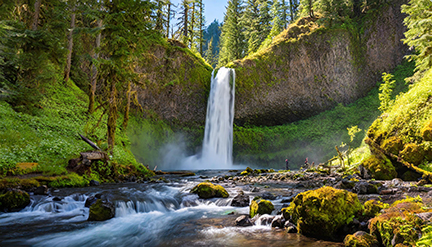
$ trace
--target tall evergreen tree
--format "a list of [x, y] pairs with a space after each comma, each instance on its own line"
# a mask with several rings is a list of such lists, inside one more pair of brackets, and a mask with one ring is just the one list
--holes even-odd
[[415, 61], [417, 73], [421, 73], [428, 69], [432, 68], [432, 2], [429, 0], [411, 0], [408, 4], [402, 6], [402, 12], [408, 14], [404, 21], [404, 22], [408, 29], [405, 33], [404, 43], [411, 47], [415, 47], [416, 53], [409, 55], [410, 59]]
[[182, 41], [185, 45], [189, 45], [190, 41], [189, 32], [189, 16], [190, 6], [189, 1], [191, 0], [182, 0], [182, 1], [180, 5], [180, 11], [179, 15], [181, 15], [177, 18], [178, 22], [177, 25], [179, 29], [178, 30], [178, 39]]
[[245, 49], [246, 45], [241, 22], [240, 21], [242, 15], [244, 11], [243, 0], [229, 0], [222, 28], [220, 48], [220, 52], [219, 56], [218, 65], [222, 66], [231, 61], [244, 57], [245, 53]]
[[260, 0], [248, 0], [246, 4], [246, 8], [243, 16], [242, 17], [242, 23], [245, 27], [244, 34], [247, 40], [247, 47], [248, 45], [247, 52], [252, 53], [256, 51], [259, 47], [262, 41], [260, 38], [260, 33], [262, 29], [260, 21]]

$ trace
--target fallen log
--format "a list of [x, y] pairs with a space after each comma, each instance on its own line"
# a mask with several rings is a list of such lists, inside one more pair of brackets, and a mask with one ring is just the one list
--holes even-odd
[[79, 135], [83, 141], [84, 141], [89, 144], [89, 145], [95, 149], [100, 150], [101, 150], [95, 143], [91, 141], [87, 138], [80, 134]]
[[80, 153], [82, 159], [93, 160], [107, 160], [108, 158], [106, 153], [97, 151], [92, 151], [94, 152], [84, 152]]

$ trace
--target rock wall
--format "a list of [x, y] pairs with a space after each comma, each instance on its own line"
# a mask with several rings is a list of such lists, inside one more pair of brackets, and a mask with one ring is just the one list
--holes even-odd
[[201, 58], [199, 58], [185, 47], [182, 43], [170, 39], [167, 44], [157, 44], [152, 47], [152, 54], [142, 58], [138, 70], [143, 76], [138, 84], [137, 93], [137, 98], [144, 110], [145, 117], [152, 117], [165, 120], [171, 123], [183, 126], [188, 125], [204, 125], [206, 110], [206, 104], [210, 86], [212, 68]]
[[339, 103], [348, 104], [366, 95], [376, 84], [380, 80], [382, 72], [388, 72], [401, 62], [408, 50], [403, 44], [401, 40], [405, 31], [403, 24], [404, 15], [400, 11], [401, 1], [396, 1], [384, 9], [380, 15], [369, 18], [369, 22], [364, 25], [364, 32], [360, 33], [356, 30], [342, 29], [325, 29], [314, 26], [312, 21], [304, 18], [277, 37], [269, 48], [247, 58], [233, 62], [228, 66], [236, 69], [236, 90], [235, 123], [239, 125], [247, 124], [268, 126], [282, 124], [307, 118], [332, 108]]

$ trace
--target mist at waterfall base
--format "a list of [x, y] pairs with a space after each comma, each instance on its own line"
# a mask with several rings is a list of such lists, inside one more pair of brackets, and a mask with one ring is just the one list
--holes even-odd
[[234, 114], [235, 92], [235, 70], [223, 67], [218, 70], [216, 77], [212, 72], [211, 86], [207, 108], [205, 130], [202, 147], [200, 152], [191, 156], [186, 156], [185, 145], [182, 137], [177, 138], [177, 142], [166, 145], [161, 151], [163, 161], [160, 168], [167, 170], [192, 170], [215, 169], [225, 169], [242, 168], [245, 166], [239, 165], [234, 165], [232, 160], [233, 140], [233, 126]]

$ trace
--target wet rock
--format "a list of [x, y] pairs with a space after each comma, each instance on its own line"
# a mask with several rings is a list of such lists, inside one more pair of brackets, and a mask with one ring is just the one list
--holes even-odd
[[234, 197], [231, 203], [231, 206], [238, 207], [245, 207], [249, 206], [249, 196], [245, 195], [243, 191], [241, 191], [238, 195]]
[[358, 231], [352, 235], [347, 235], [344, 240], [344, 245], [347, 247], [355, 247], [353, 246], [360, 247], [379, 247], [380, 245], [377, 239], [373, 236], [363, 231]]
[[374, 194], [378, 193], [378, 189], [377, 185], [375, 185], [365, 181], [360, 181], [356, 183], [353, 189], [354, 192], [358, 194]]
[[227, 198], [229, 195], [227, 191], [220, 185], [215, 185], [211, 183], [204, 182], [199, 184], [193, 188], [190, 192], [193, 193], [198, 194], [199, 197], [203, 199], [207, 199], [217, 197]]
[[99, 186], [100, 184], [100, 182], [95, 180], [91, 180], [89, 184], [91, 186]]
[[390, 185], [394, 187], [398, 187], [403, 185], [404, 183], [402, 179], [398, 178], [395, 178], [391, 180]]
[[19, 211], [23, 209], [28, 205], [30, 204], [30, 197], [28, 193], [20, 190], [18, 189], [12, 189], [3, 194], [0, 195], [0, 211], [7, 212], [14, 212]]
[[343, 179], [340, 181], [334, 186], [333, 187], [337, 189], [353, 189], [354, 185], [355, 187], [356, 182], [348, 180], [349, 179]]
[[358, 168], [360, 174], [360, 178], [361, 177], [364, 179], [370, 179], [372, 177], [370, 173], [363, 165], [359, 165]]
[[264, 192], [266, 193], [261, 194], [261, 198], [268, 200], [275, 200], [277, 197], [273, 194], [268, 192]]
[[113, 218], [115, 215], [115, 208], [114, 204], [110, 201], [106, 200], [104, 201], [101, 199], [97, 199], [95, 203], [94, 204], [90, 206], [89, 212], [89, 216], [88, 221], [104, 221]]
[[268, 214], [262, 215], [257, 214], [254, 218], [254, 221], [255, 225], [260, 225], [264, 226], [269, 225], [272, 223], [275, 218], [276, 217]]
[[286, 221], [284, 225], [284, 226], [286, 229], [287, 233], [296, 233], [298, 232], [297, 227], [297, 226], [289, 221]]
[[255, 199], [251, 202], [250, 207], [250, 212], [249, 214], [252, 219], [255, 215], [259, 215], [270, 214], [274, 210], [274, 206], [270, 201], [262, 199]]
[[255, 187], [253, 187], [251, 191], [252, 192], [258, 192], [261, 190], [259, 188]]
[[277, 215], [279, 216], [274, 217], [273, 221], [271, 222], [271, 226], [275, 228], [276, 227], [280, 228], [284, 228], [285, 220], [282, 215]]
[[58, 197], [54, 197], [52, 200], [52, 201], [57, 202], [61, 201], [62, 199]]
[[238, 217], [237, 216], [235, 223], [236, 226], [247, 227], [247, 226], [251, 226], [254, 224], [251, 221], [249, 216], [247, 215], [242, 215]]
[[49, 190], [47, 186], [45, 185], [44, 185], [37, 187], [34, 191], [34, 195], [48, 195]]
[[389, 188], [381, 190], [380, 190], [379, 194], [382, 195], [390, 195], [395, 194], [398, 190], [393, 188], [391, 189], [387, 189]]
[[99, 194], [101, 193], [94, 195], [93, 196], [89, 196], [86, 200], [85, 204], [84, 202], [84, 207], [88, 208], [92, 205], [99, 199], [101, 199], [103, 194]]

